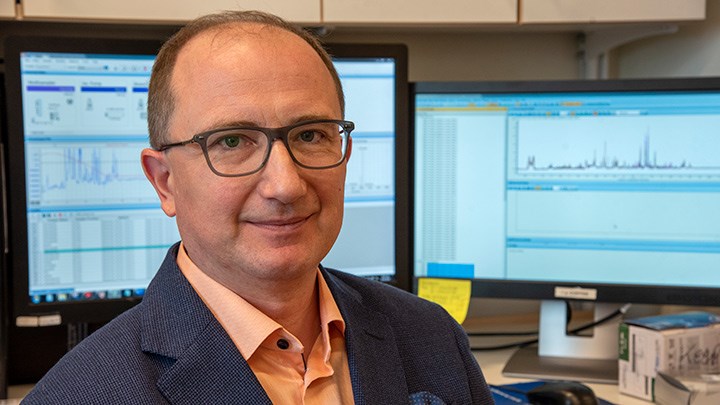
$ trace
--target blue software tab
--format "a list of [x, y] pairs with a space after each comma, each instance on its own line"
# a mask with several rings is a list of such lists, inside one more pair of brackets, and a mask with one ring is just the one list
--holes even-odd
[[432, 262], [427, 264], [427, 277], [468, 278], [474, 278], [474, 264], [442, 263]]

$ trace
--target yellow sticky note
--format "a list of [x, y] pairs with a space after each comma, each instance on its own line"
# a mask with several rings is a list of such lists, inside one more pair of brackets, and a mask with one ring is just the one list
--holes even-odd
[[418, 278], [418, 296], [441, 305], [460, 325], [466, 318], [470, 302], [471, 294], [471, 280], [464, 280], [433, 278]]

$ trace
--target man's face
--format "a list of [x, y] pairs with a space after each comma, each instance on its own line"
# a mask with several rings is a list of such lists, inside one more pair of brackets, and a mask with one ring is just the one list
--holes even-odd
[[[236, 286], [261, 280], [290, 281], [315, 269], [334, 243], [341, 227], [346, 165], [324, 170], [308, 170], [295, 165], [282, 142], [274, 142], [269, 160], [263, 169], [252, 175], [241, 177], [221, 177], [214, 174], [207, 165], [200, 147], [196, 144], [173, 148], [163, 153], [146, 150], [143, 155], [143, 163], [161, 198], [163, 210], [169, 215], [176, 215], [180, 233], [189, 256], [204, 272], [237, 292]], [[172, 79], [176, 105], [169, 132], [172, 143], [185, 140], [200, 132], [225, 126], [248, 125], [263, 127], [279, 127], [310, 119], [342, 119], [340, 106], [332, 77], [320, 58], [308, 44], [293, 34], [274, 28], [246, 24], [227, 30], [206, 32], [191, 40], [180, 52]]]

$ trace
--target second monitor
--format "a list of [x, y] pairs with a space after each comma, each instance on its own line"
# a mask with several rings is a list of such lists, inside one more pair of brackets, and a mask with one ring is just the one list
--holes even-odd
[[[414, 266], [416, 277], [447, 277], [473, 280], [472, 291], [475, 297], [542, 299], [539, 353], [554, 359], [539, 363], [538, 372], [549, 373], [548, 364], [563, 356], [607, 360], [611, 371], [587, 377], [596, 381], [617, 380], [617, 328], [595, 329], [595, 337], [606, 336], [605, 342], [566, 335], [565, 299], [597, 303], [639, 303], [720, 306], [720, 170], [720, 78], [689, 79], [526, 82], [417, 83], [414, 94], [415, 124]], [[577, 369], [597, 372], [603, 367], [584, 362]], [[576, 373], [554, 374], [554, 378], [581, 378]], [[596, 305], [598, 316], [609, 306]], [[530, 372], [526, 362], [521, 371]]]

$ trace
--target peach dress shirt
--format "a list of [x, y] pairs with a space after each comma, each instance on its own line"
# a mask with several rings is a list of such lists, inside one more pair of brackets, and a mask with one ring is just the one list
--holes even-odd
[[284, 404], [350, 404], [354, 402], [344, 337], [345, 323], [326, 283], [318, 268], [317, 281], [321, 330], [307, 359], [303, 358], [304, 348], [300, 341], [280, 325], [233, 292], [208, 276], [193, 263], [181, 245], [178, 253], [177, 262], [181, 271], [227, 333], [247, 362], [272, 402], [277, 405]]

